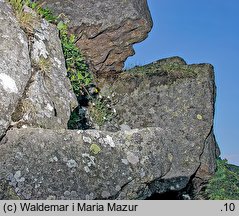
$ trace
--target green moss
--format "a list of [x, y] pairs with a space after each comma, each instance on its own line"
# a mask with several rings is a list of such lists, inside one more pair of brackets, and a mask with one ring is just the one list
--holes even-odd
[[217, 161], [217, 170], [215, 174], [211, 180], [209, 182], [206, 189], [206, 195], [212, 200], [238, 200], [239, 198], [239, 167], [237, 167], [233, 165], [228, 164], [227, 160], [223, 160], [219, 159]]

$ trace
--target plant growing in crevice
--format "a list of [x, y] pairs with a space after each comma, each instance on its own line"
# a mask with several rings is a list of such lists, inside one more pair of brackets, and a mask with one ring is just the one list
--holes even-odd
[[60, 37], [65, 58], [67, 71], [67, 74], [71, 82], [73, 89], [73, 90], [77, 97], [83, 95], [87, 97], [89, 96], [89, 91], [88, 93], [87, 87], [91, 84], [93, 84], [93, 77], [91, 73], [89, 72], [89, 68], [75, 43], [76, 39], [75, 35], [71, 34], [72, 35], [68, 35], [68, 29], [67, 24], [63, 23], [65, 22], [60, 21], [57, 26], [60, 32]]
[[[67, 71], [67, 75], [70, 80], [73, 90], [77, 98], [80, 105], [77, 109], [72, 112], [72, 115], [68, 123], [68, 127], [72, 129], [78, 129], [79, 127], [85, 129], [89, 128], [89, 124], [86, 122], [85, 111], [86, 107], [90, 104], [95, 104], [90, 114], [93, 114], [93, 119], [101, 125], [108, 119], [110, 115], [107, 107], [103, 107], [106, 105], [102, 100], [97, 100], [98, 89], [95, 85], [93, 81], [93, 75], [90, 73], [89, 68], [81, 53], [79, 49], [76, 45], [77, 38], [74, 34], [69, 35], [68, 27], [67, 24], [60, 20], [62, 15], [55, 16], [49, 8], [43, 7], [44, 3], [40, 4], [29, 0], [9, 0], [9, 1], [14, 9], [17, 16], [20, 21], [22, 27], [28, 35], [32, 34], [34, 30], [34, 24], [40, 21], [40, 18], [44, 18], [49, 22], [56, 24], [59, 31], [63, 52], [65, 59], [66, 67]], [[38, 68], [42, 73], [47, 76], [50, 70], [50, 62], [46, 59], [41, 58], [38, 62], [34, 62], [34, 66]], [[31, 13], [31, 10], [35, 11], [35, 13]], [[25, 10], [27, 7], [32, 9]]]
[[42, 73], [44, 77], [49, 77], [49, 75], [51, 68], [52, 62], [51, 64], [50, 59], [42, 57], [40, 57], [38, 61], [34, 61], [33, 63], [33, 67], [34, 67]]
[[[37, 3], [30, 0], [8, 0], [11, 5], [22, 28], [25, 32], [29, 35], [33, 34], [34, 25], [35, 25], [39, 22], [39, 18], [43, 18], [52, 23], [57, 23], [57, 21], [58, 17], [54, 16], [52, 12], [47, 8], [42, 7], [44, 3], [42, 4]], [[35, 11], [35, 13], [32, 12]]]
[[53, 15], [52, 11], [48, 8], [43, 8], [43, 5], [46, 3], [44, 2], [40, 4], [36, 2], [33, 2], [29, 0], [27, 2], [27, 6], [33, 9], [40, 17], [45, 19], [49, 22], [52, 23], [57, 24], [59, 16], [57, 16]]
[[9, 2], [11, 5], [15, 13], [16, 17], [18, 20], [22, 28], [26, 33], [31, 34], [33, 33], [33, 27], [36, 22], [37, 22], [35, 16], [34, 18], [34, 14], [28, 11], [26, 11], [26, 6], [28, 6], [29, 2], [29, 0], [9, 0]]
[[97, 125], [102, 126], [106, 121], [110, 121], [114, 116], [114, 113], [111, 107], [109, 102], [104, 98], [98, 98], [94, 100], [93, 100], [91, 104], [90, 105], [89, 109], [89, 113], [94, 123], [95, 122]]

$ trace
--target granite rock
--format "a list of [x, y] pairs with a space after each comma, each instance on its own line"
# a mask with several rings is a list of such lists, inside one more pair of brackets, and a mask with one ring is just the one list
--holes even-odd
[[14, 122], [20, 122], [20, 125], [25, 125], [33, 127], [39, 127], [55, 129], [60, 128], [67, 128], [67, 124], [72, 110], [77, 106], [77, 101], [71, 87], [70, 80], [66, 77], [67, 75], [64, 56], [62, 51], [61, 42], [59, 38], [59, 33], [55, 25], [50, 24], [45, 20], [41, 18], [34, 27], [33, 34], [30, 38], [30, 54], [32, 65], [32, 74], [24, 93], [12, 117]]
[[0, 93], [0, 138], [2, 137], [11, 123], [11, 116], [14, 111], [19, 99], [20, 99], [29, 80], [31, 75], [31, 63], [29, 55], [28, 45], [28, 41], [26, 36], [24, 32], [21, 28], [10, 6], [3, 1], [0, 1], [0, 22], [1, 20], [0, 30]]
[[[156, 192], [155, 181], [166, 178], [164, 176], [172, 176], [168, 180], [173, 184], [161, 186], [161, 192], [165, 192], [173, 190], [180, 190], [186, 186], [190, 178], [200, 166], [200, 156], [204, 148], [203, 137], [192, 142], [188, 142], [183, 135], [170, 130], [158, 127], [135, 129], [126, 131], [110, 132], [95, 130], [78, 131], [62, 130], [32, 129], [33, 128], [21, 129], [10, 129], [0, 143], [0, 180], [1, 184], [8, 183], [5, 187], [14, 192], [19, 199], [49, 199], [50, 197], [56, 199], [144, 199]], [[8, 198], [6, 192], [4, 198]]]
[[[185, 61], [178, 57], [173, 57], [166, 59], [160, 60], [145, 66], [137, 67], [120, 74], [116, 80], [111, 81], [107, 80], [101, 82], [101, 93], [105, 98], [110, 98], [112, 110], [117, 114], [111, 120], [100, 127], [102, 130], [117, 131], [121, 129], [122, 125], [128, 125], [129, 128], [159, 127], [169, 131], [177, 137], [170, 139], [174, 144], [176, 150], [178, 147], [178, 138], [183, 137], [185, 143], [194, 143], [196, 149], [198, 145], [197, 143], [203, 143], [203, 153], [201, 156], [201, 165], [196, 176], [205, 182], [214, 174], [216, 166], [216, 158], [219, 154], [213, 131], [214, 108], [215, 102], [215, 84], [213, 67], [209, 64], [187, 65]], [[173, 170], [163, 177], [163, 179], [175, 177], [175, 171]], [[179, 164], [173, 163], [177, 168]], [[189, 165], [191, 160], [188, 160]]]

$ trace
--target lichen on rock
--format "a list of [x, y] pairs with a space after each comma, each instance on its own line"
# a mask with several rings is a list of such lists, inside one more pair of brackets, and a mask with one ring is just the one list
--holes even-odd
[[[1, 49], [0, 76], [0, 143], [0, 199], [145, 199], [156, 193], [161, 194], [185, 189], [189, 184], [193, 184], [196, 194], [213, 174], [216, 167], [215, 160], [219, 153], [213, 132], [213, 125], [215, 94], [215, 84], [213, 67], [209, 64], [188, 65], [184, 60], [178, 57], [163, 59], [141, 67], [137, 67], [121, 73], [124, 60], [133, 53], [132, 44], [143, 40], [152, 27], [152, 23], [146, 0], [113, 1], [107, 0], [102, 1], [84, 0], [63, 1], [47, 0], [46, 5], [53, 9], [56, 14], [64, 12], [71, 31], [77, 34], [78, 38], [72, 37], [85, 55], [97, 79], [100, 92], [95, 99], [107, 99], [107, 103], [93, 104], [86, 109], [97, 118], [92, 118], [96, 129], [84, 130], [66, 130], [71, 111], [78, 105], [67, 77], [64, 58], [57, 28], [35, 14], [36, 22], [31, 22], [30, 28], [19, 23], [9, 5], [4, 1], [0, 1], [0, 19], [4, 21], [0, 27]], [[34, 14], [34, 10], [24, 7], [24, 13]]]

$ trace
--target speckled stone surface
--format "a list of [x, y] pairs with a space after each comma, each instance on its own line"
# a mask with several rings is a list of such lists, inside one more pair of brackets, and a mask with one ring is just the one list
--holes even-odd
[[20, 97], [21, 97], [24, 90], [30, 77], [31, 73], [31, 66], [29, 54], [27, 38], [24, 33], [19, 24], [10, 6], [3, 1], [0, 1], [0, 66], [0, 138], [5, 133], [11, 122], [11, 116]]
[[116, 113], [111, 122], [107, 122], [100, 128], [104, 130], [115, 131], [122, 130], [122, 125], [131, 128], [160, 127], [171, 132], [176, 137], [171, 139], [177, 149], [178, 147], [178, 141], [177, 137], [183, 137], [185, 143], [203, 142], [204, 151], [201, 157], [201, 165], [196, 176], [205, 182], [214, 172], [216, 166], [215, 161], [216, 155], [218, 156], [219, 152], [213, 132], [214, 109], [216, 90], [213, 66], [209, 64], [197, 64], [187, 65], [183, 59], [178, 57], [172, 57], [154, 62], [145, 66], [136, 67], [120, 74], [117, 79], [102, 81], [101, 86], [101, 94], [105, 97], [110, 98], [112, 108]]
[[[0, 143], [0, 182], [7, 184], [19, 199], [144, 199], [156, 191], [155, 181], [169, 175], [174, 176], [174, 184], [168, 185], [161, 188], [161, 192], [165, 192], [169, 190], [179, 190], [186, 186], [190, 178], [198, 168], [200, 164], [200, 156], [203, 150], [203, 137], [193, 142], [186, 142], [182, 136], [167, 129], [163, 129], [158, 127], [153, 128], [137, 129], [121, 132], [114, 133], [110, 132], [93, 130], [81, 131], [57, 130], [31, 129], [17, 129], [9, 130], [7, 134]], [[0, 191], [4, 199], [10, 198], [6, 191]], [[98, 151], [94, 152], [92, 146], [97, 146]]]
[[21, 121], [21, 125], [54, 129], [67, 128], [67, 124], [71, 114], [71, 112], [78, 104], [70, 83], [70, 81], [67, 77], [67, 73], [65, 65], [65, 61], [59, 37], [59, 33], [55, 25], [50, 24], [43, 19], [38, 21], [38, 25], [34, 25], [34, 34], [31, 39], [31, 50], [30, 54], [32, 65], [32, 75], [23, 95], [16, 108], [16, 110], [12, 116], [13, 121], [16, 122]]

